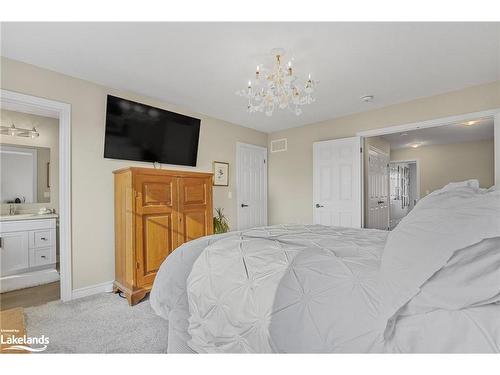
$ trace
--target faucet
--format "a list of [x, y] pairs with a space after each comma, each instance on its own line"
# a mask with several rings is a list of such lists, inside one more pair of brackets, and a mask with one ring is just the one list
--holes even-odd
[[16, 211], [16, 205], [12, 203], [10, 204], [9, 205], [9, 215], [15, 215]]

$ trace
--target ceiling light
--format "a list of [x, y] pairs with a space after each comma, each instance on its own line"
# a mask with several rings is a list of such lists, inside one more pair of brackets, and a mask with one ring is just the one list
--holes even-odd
[[373, 102], [374, 98], [374, 96], [372, 95], [365, 95], [360, 98], [361, 101], [367, 103]]
[[283, 49], [273, 49], [271, 52], [275, 58], [274, 66], [269, 70], [259, 64], [255, 69], [255, 81], [249, 81], [246, 89], [240, 90], [235, 94], [248, 99], [247, 108], [248, 112], [265, 112], [266, 116], [271, 116], [276, 108], [289, 110], [298, 116], [302, 113], [301, 107], [315, 101], [313, 94], [315, 85], [320, 82], [312, 79], [310, 73], [307, 80], [301, 82], [296, 75], [291, 61], [282, 66], [282, 58], [285, 52]]
[[464, 125], [469, 126], [475, 125], [478, 121], [469, 121], [465, 123], [464, 124]]
[[412, 144], [411, 147], [413, 148], [417, 148], [422, 145], [419, 143], [414, 143], [416, 144]]

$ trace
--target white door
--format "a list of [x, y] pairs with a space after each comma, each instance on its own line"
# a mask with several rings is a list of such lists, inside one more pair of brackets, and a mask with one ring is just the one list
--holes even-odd
[[238, 230], [267, 225], [267, 148], [241, 143], [237, 143], [237, 204]]
[[361, 191], [361, 137], [353, 137], [313, 143], [313, 198], [314, 224], [360, 228], [362, 224]]
[[0, 275], [1, 277], [14, 274], [19, 271], [23, 272], [29, 268], [29, 255], [28, 232], [7, 232], [0, 234], [0, 267], [1, 271]]
[[367, 183], [368, 191], [367, 200], [368, 208], [367, 223], [366, 228], [386, 230], [389, 229], [389, 155], [371, 146], [368, 151], [368, 179]]

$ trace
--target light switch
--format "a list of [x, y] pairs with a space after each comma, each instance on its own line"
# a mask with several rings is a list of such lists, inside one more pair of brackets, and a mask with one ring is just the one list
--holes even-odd
[[228, 191], [228, 199], [232, 199], [232, 191]]

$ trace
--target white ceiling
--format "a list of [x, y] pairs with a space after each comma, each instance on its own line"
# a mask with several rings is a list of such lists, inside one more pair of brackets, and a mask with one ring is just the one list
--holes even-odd
[[[158, 98], [196, 112], [267, 132], [293, 127], [445, 92], [500, 79], [500, 23], [468, 23], [2, 23], [1, 52], [4, 56], [119, 89], [123, 89]], [[305, 77], [310, 72], [320, 83], [317, 88], [317, 101], [304, 109], [303, 114], [298, 117], [286, 111], [278, 111], [270, 118], [261, 113], [247, 114], [245, 99], [234, 94], [252, 79], [256, 65], [262, 63], [269, 65], [272, 61], [269, 51], [276, 46], [288, 50], [286, 59], [293, 58], [296, 72]], [[375, 95], [374, 103], [362, 103], [358, 98], [367, 94]]]
[[494, 138], [494, 122], [492, 118], [487, 118], [483, 119], [476, 119], [473, 125], [467, 126], [466, 123], [459, 123], [423, 129], [419, 129], [401, 133], [388, 134], [381, 137], [390, 143], [391, 149], [396, 149], [407, 148], [417, 146], [423, 146], [464, 142], [485, 140]]

